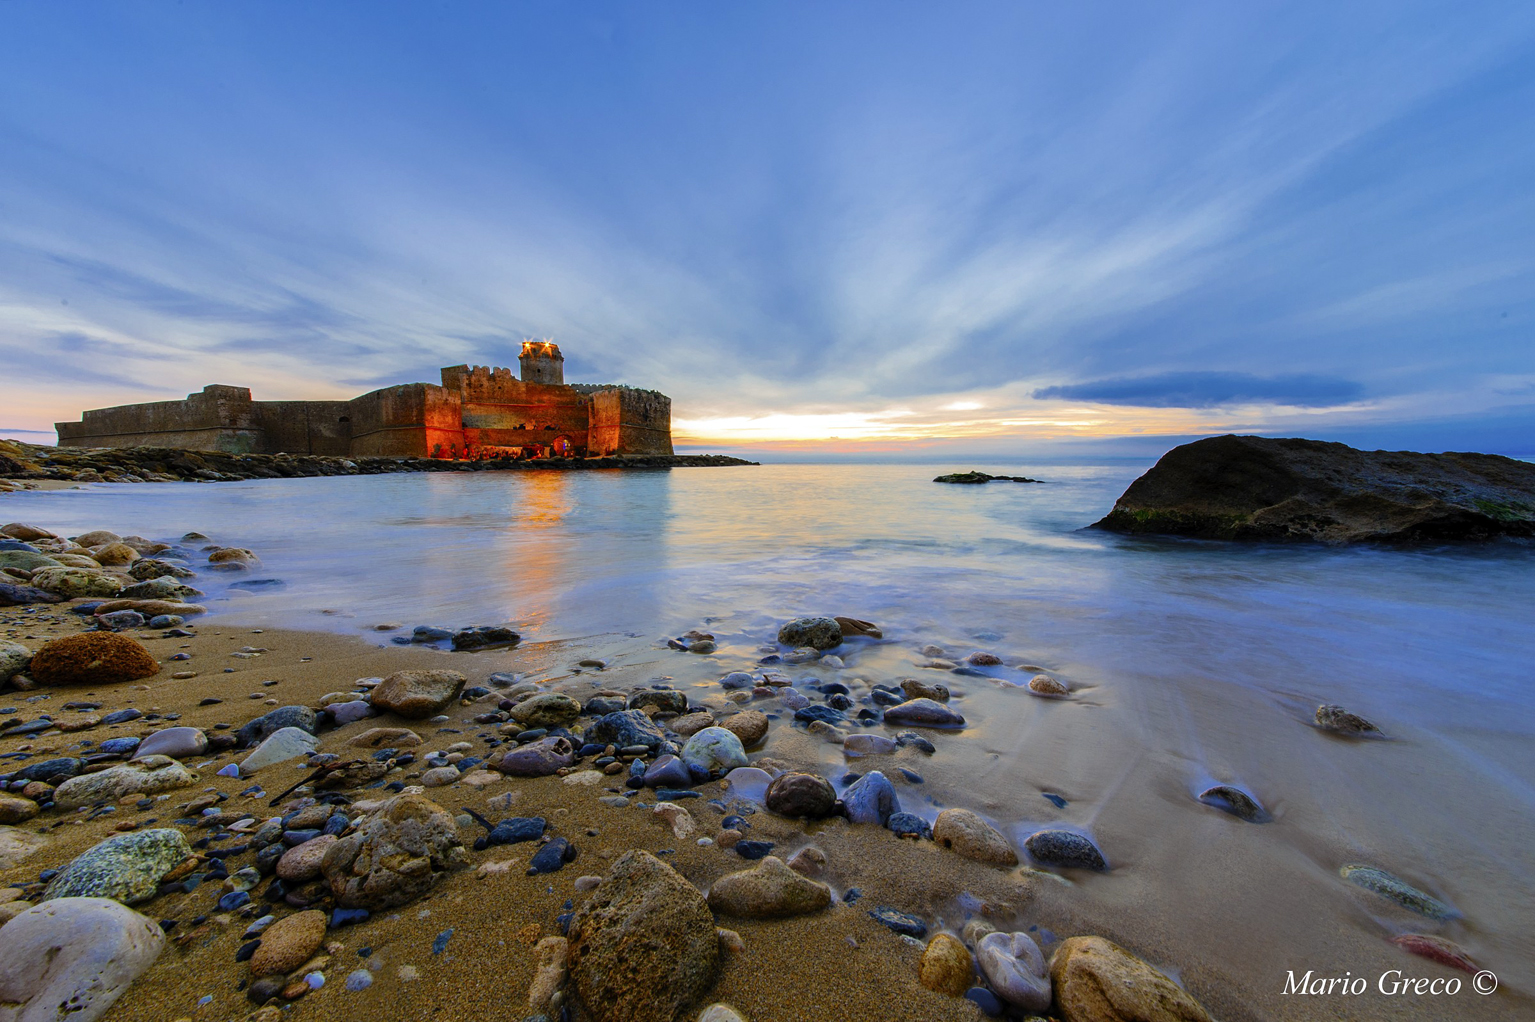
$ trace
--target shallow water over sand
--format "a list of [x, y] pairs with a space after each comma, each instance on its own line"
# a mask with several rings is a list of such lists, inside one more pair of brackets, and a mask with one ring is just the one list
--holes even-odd
[[[163, 538], [193, 529], [258, 551], [276, 588], [212, 591], [211, 609], [252, 623], [359, 632], [381, 622], [456, 625], [512, 622], [532, 640], [602, 636], [615, 657], [700, 686], [754, 662], [783, 619], [813, 613], [847, 614], [879, 622], [887, 641], [853, 644], [843, 674], [885, 683], [906, 676], [949, 684], [971, 726], [936, 738], [933, 759], [899, 759], [925, 779], [899, 788], [904, 804], [930, 817], [943, 805], [969, 805], [1021, 838], [1047, 822], [1091, 832], [1114, 868], [1045, 891], [1031, 920], [1055, 930], [1111, 935], [1196, 985], [1222, 1018], [1405, 1017], [1529, 1017], [1535, 1013], [1535, 887], [1530, 879], [1535, 817], [1535, 548], [1517, 545], [1446, 551], [1262, 549], [1128, 539], [1083, 531], [1145, 465], [988, 467], [1050, 479], [1048, 485], [939, 486], [933, 475], [970, 466], [777, 466], [661, 472], [400, 475], [202, 485], [113, 486], [6, 497], [3, 516], [69, 531], [105, 527]], [[1451, 937], [1501, 979], [1498, 994], [1388, 999], [1374, 988], [1379, 974], [1453, 975], [1388, 943], [1393, 934], [1418, 931]], [[1385, 868], [1456, 907], [1463, 919], [1431, 925], [1341, 881], [1337, 868], [1356, 861]], [[1369, 977], [1371, 993], [1330, 1004], [1282, 993], [1288, 972]], [[1380, 724], [1390, 740], [1351, 743], [1308, 726], [1317, 703], [1338, 702]], [[917, 668], [927, 642], [954, 652], [987, 649], [1010, 659], [984, 679]], [[1198, 803], [1193, 796], [1215, 782], [1246, 786], [1276, 817], [1253, 826]], [[1074, 687], [1073, 699], [1050, 703], [1022, 692], [1020, 662], [1042, 666]], [[719, 636], [721, 653], [697, 658], [656, 648], [656, 639], [702, 625]], [[829, 773], [841, 772], [840, 749], [787, 736], [773, 755], [819, 759]], [[836, 673], [810, 664], [787, 673], [829, 679]]]

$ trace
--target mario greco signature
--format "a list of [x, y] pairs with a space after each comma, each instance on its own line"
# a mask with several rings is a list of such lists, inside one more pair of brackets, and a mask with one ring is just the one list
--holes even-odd
[[1332, 996], [1360, 996], [1372, 993], [1388, 996], [1453, 996], [1468, 990], [1484, 995], [1493, 993], [1497, 987], [1497, 977], [1489, 971], [1480, 971], [1465, 982], [1459, 977], [1412, 977], [1399, 970], [1389, 970], [1379, 975], [1372, 984], [1367, 977], [1354, 977], [1350, 972], [1340, 976], [1316, 976], [1311, 969], [1299, 976], [1289, 969], [1281, 994], [1285, 995]]

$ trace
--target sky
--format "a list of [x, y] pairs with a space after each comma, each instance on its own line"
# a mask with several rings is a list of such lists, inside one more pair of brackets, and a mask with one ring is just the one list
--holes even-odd
[[679, 446], [797, 456], [972, 456], [1165, 449], [1182, 438], [1230, 431], [1340, 439], [1363, 446], [1535, 455], [1535, 6], [1527, 3], [741, 3], [207, 2], [108, 4], [0, 3], [0, 433], [40, 443], [84, 408], [180, 397], [209, 383], [249, 385], [258, 399], [343, 398], [463, 363], [513, 366], [522, 338], [555, 339], [571, 382], [619, 382], [668, 392]]

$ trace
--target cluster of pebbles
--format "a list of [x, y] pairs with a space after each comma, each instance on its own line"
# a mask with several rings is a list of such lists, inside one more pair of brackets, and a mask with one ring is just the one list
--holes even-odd
[[[561, 934], [539, 940], [527, 1020], [591, 1018], [606, 1022], [668, 1022], [706, 997], [723, 951], [738, 950], [739, 938], [716, 919], [785, 920], [859, 902], [860, 891], [832, 888], [827, 855], [813, 843], [784, 847], [753, 834], [759, 812], [812, 828], [836, 818], [1002, 871], [1108, 871], [1109, 863], [1090, 835], [1061, 825], [1036, 830], [1018, 848], [1003, 830], [969, 808], [903, 807], [893, 778], [922, 783], [909, 764], [940, 753], [947, 735], [968, 726], [947, 685], [911, 677], [888, 683], [792, 678], [786, 668], [815, 665], [838, 672], [861, 640], [881, 637], [874, 624], [850, 618], [803, 618], [785, 624], [751, 671], [726, 672], [703, 703], [660, 679], [640, 688], [600, 687], [580, 699], [513, 674], [492, 673], [476, 686], [457, 670], [407, 670], [363, 679], [307, 705], [278, 705], [241, 725], [203, 730], [176, 724], [179, 715], [126, 710], [97, 715], [100, 704], [65, 702], [66, 714], [0, 720], [0, 738], [65, 734], [126, 723], [166, 725], [141, 738], [81, 739], [82, 754], [28, 762], [0, 775], [0, 824], [9, 829], [63, 813], [94, 820], [132, 806], [140, 815], [88, 851], [0, 892], [0, 961], [22, 963], [30, 984], [8, 999], [42, 1005], [75, 995], [82, 1022], [98, 1017], [153, 963], [165, 943], [191, 945], [233, 919], [244, 928], [234, 959], [256, 1015], [314, 994], [335, 978], [336, 931], [412, 902], [494, 847], [526, 844], [528, 876], [559, 872], [580, 860], [583, 835], [565, 832], [548, 817], [512, 815], [515, 788], [487, 800], [490, 815], [445, 810], [429, 793], [449, 787], [479, 790], [512, 778], [554, 778], [609, 807], [648, 813], [669, 836], [740, 862], [703, 891], [646, 850], [631, 850], [604, 875], [581, 875], [574, 887], [590, 897], [554, 920]], [[956, 933], [901, 905], [861, 903], [858, 910], [920, 948], [919, 980], [929, 990], [972, 1001], [989, 1016], [1053, 1014], [1069, 1022], [1091, 1019], [1204, 1020], [1209, 1015], [1183, 988], [1124, 948], [1090, 934], [1059, 942], [1048, 961], [1034, 934], [972, 918]], [[161, 666], [109, 616], [90, 593], [73, 596], [99, 629], [0, 657], [13, 685], [115, 684], [154, 675]], [[14, 524], [5, 533], [31, 553], [128, 589], [136, 563], [174, 568], [151, 579], [190, 579], [192, 533], [173, 546], [99, 532], [67, 540]], [[1046, 670], [977, 650], [957, 659], [932, 645], [919, 650], [920, 668], [998, 681], [1003, 669], [1030, 676], [1021, 688], [1040, 698], [1071, 698], [1071, 688]], [[851, 768], [830, 778], [760, 753], [776, 724], [839, 746]], [[1382, 869], [1352, 863], [1343, 879], [1429, 920], [1451, 919], [1454, 909]], [[450, 644], [456, 651], [511, 647], [521, 638], [502, 625], [460, 629], [418, 626], [404, 642]], [[1233, 785], [1216, 785], [1199, 799], [1254, 823], [1268, 818], [1254, 797]], [[1460, 948], [1432, 934], [1399, 937], [1403, 948], [1458, 968], [1472, 967]], [[1378, 736], [1378, 728], [1338, 707], [1322, 707], [1317, 725], [1350, 736]], [[716, 637], [700, 629], [667, 643], [692, 655], [716, 652]], [[249, 785], [236, 793], [214, 789], [177, 801], [213, 767], [217, 776]], [[254, 555], [208, 544], [206, 566], [255, 563]], [[20, 582], [60, 585], [46, 564], [12, 569]], [[277, 765], [297, 782], [274, 794], [254, 779]], [[45, 950], [67, 933], [86, 952], [53, 960]], [[373, 976], [364, 966], [339, 977], [342, 990], [365, 990]], [[735, 1008], [713, 1003], [698, 1019], [742, 1022]], [[111, 982], [91, 984], [91, 970], [107, 957], [116, 963]], [[429, 725], [455, 739], [438, 747], [417, 731]], [[576, 667], [601, 680], [608, 663], [583, 659]], [[86, 549], [96, 568], [61, 560]], [[640, 969], [645, 984], [615, 983]], [[474, 872], [503, 868], [487, 859]]]

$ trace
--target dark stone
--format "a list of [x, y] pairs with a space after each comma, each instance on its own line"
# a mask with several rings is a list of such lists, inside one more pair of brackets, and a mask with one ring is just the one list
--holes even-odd
[[915, 839], [930, 839], [932, 835], [931, 825], [925, 820], [914, 814], [906, 812], [898, 812], [891, 815], [886, 825], [897, 837], [907, 837]]
[[218, 909], [225, 912], [234, 911], [248, 904], [251, 900], [249, 893], [244, 891], [236, 891], [223, 895], [217, 902]]
[[915, 748], [928, 755], [934, 754], [936, 750], [932, 742], [918, 733], [910, 731], [905, 731], [898, 734], [895, 739], [899, 746]]
[[295, 727], [312, 734], [317, 734], [317, 716], [314, 710], [306, 706], [291, 705], [277, 708], [247, 723], [236, 732], [240, 745], [248, 747], [257, 744], [284, 727]]
[[286, 977], [280, 976], [263, 977], [254, 981], [246, 991], [248, 999], [256, 1005], [264, 1005], [278, 997], [286, 984]]
[[956, 484], [984, 484], [993, 481], [1008, 481], [1020, 483], [1040, 483], [1040, 480], [1019, 476], [992, 475], [974, 470], [968, 472], [947, 474], [936, 477], [933, 481], [937, 483]]
[[[52, 759], [25, 766], [13, 774], [13, 778], [28, 781], [42, 781], [56, 786], [64, 780], [78, 775], [84, 768], [85, 764], [82, 759], [65, 757]], [[6, 733], [11, 734], [20, 733], [20, 728]]]
[[44, 603], [61, 603], [62, 597], [35, 587], [7, 582], [0, 582], [0, 606], [19, 606]]
[[433, 626], [422, 625], [414, 627], [410, 641], [414, 643], [428, 643], [449, 640], [453, 638], [454, 632], [450, 629]]
[[637, 710], [624, 710], [606, 714], [588, 726], [583, 736], [584, 744], [616, 745], [620, 748], [641, 745], [653, 750], [665, 742], [665, 734], [644, 712]]
[[538, 839], [542, 837], [547, 824], [545, 819], [541, 817], [515, 818], [503, 820], [490, 829], [486, 839], [488, 845], [513, 844]]
[[531, 876], [550, 873], [558, 871], [568, 862], [572, 861], [576, 858], [577, 850], [568, 840], [562, 837], [557, 837], [548, 842], [532, 857], [527, 874]]
[[1041, 830], [1030, 836], [1024, 843], [1030, 855], [1041, 864], [1061, 868], [1078, 868], [1103, 871], [1109, 869], [1098, 847], [1088, 838], [1072, 831], [1060, 830]]
[[765, 841], [753, 840], [742, 840], [737, 842], [734, 849], [740, 857], [750, 860], [757, 860], [769, 855], [774, 847], [774, 843]]
[[261, 945], [261, 940], [252, 940], [239, 948], [235, 956], [235, 962], [244, 962], [250, 960], [256, 949]]
[[868, 912], [871, 917], [896, 933], [920, 939], [926, 935], [928, 928], [926, 923], [921, 919], [886, 906], [880, 906]]
[[846, 718], [844, 714], [829, 706], [821, 705], [811, 705], [796, 710], [794, 714], [794, 720], [807, 724], [813, 721], [821, 721], [834, 725], [842, 723]]
[[1004, 1006], [999, 998], [989, 990], [984, 987], [976, 986], [966, 991], [965, 998], [976, 1004], [982, 1012], [991, 1017], [1000, 1017], [1004, 1011]]
[[130, 708], [112, 712], [103, 717], [103, 724], [109, 725], [127, 722], [138, 719], [143, 716], [142, 711]]
[[819, 775], [801, 772], [786, 772], [773, 779], [766, 789], [764, 803], [768, 809], [781, 815], [800, 818], [821, 819], [832, 815], [836, 810], [836, 793], [829, 781]]
[[358, 908], [337, 908], [332, 911], [329, 923], [329, 928], [337, 928], [347, 925], [360, 923], [368, 919], [370, 915], [369, 910]]
[[1297, 541], [1336, 544], [1366, 542], [1406, 544], [1535, 536], [1535, 465], [1500, 456], [1469, 453], [1426, 454], [1409, 452], [1360, 451], [1339, 443], [1229, 435], [1209, 438], [1176, 447], [1127, 489], [1110, 513], [1094, 527], [1132, 534], [1167, 534], [1228, 541]]
[[504, 626], [479, 626], [459, 631], [452, 635], [452, 648], [459, 651], [502, 646], [511, 646], [520, 642], [520, 635], [511, 629]]

